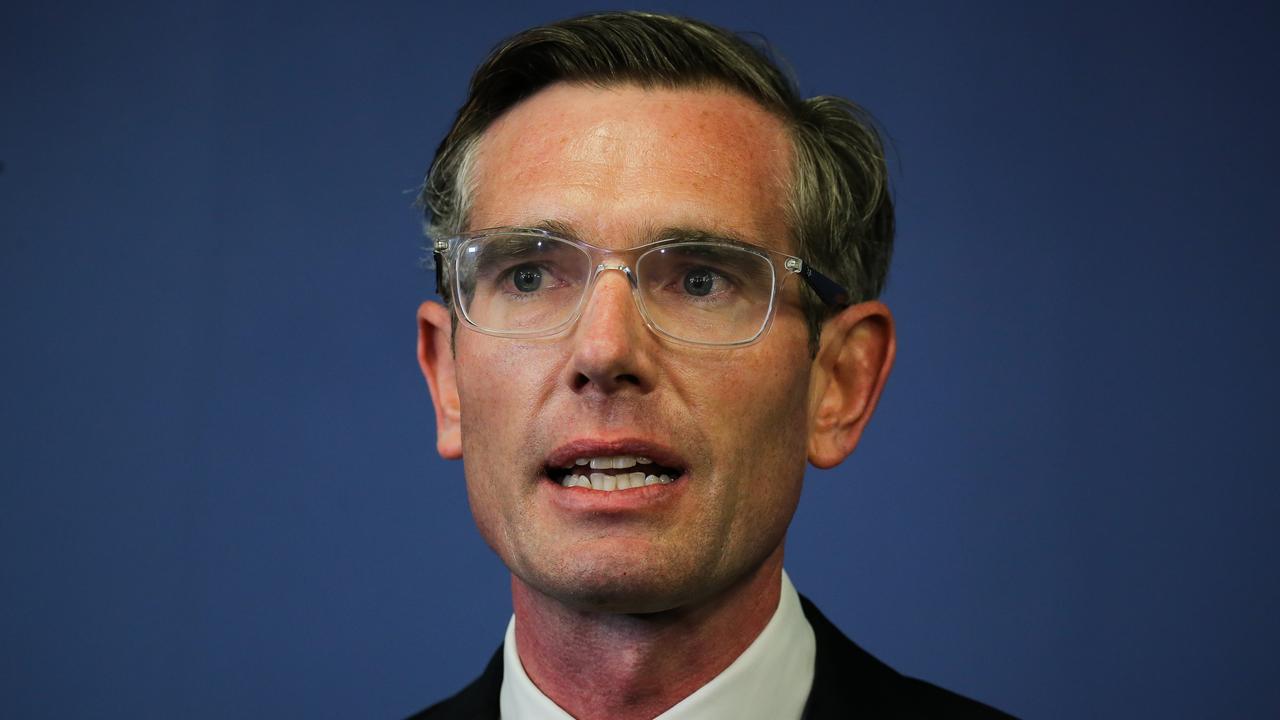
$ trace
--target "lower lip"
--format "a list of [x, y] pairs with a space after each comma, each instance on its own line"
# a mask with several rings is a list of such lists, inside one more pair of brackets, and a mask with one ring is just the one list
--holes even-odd
[[563, 509], [573, 512], [612, 513], [633, 512], [655, 507], [673, 501], [683, 493], [687, 478], [684, 474], [667, 484], [656, 484], [611, 491], [601, 491], [577, 486], [568, 488], [549, 478], [545, 478], [544, 486], [550, 493], [552, 502]]

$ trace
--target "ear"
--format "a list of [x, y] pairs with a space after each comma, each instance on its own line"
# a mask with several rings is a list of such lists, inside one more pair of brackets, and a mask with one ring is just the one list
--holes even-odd
[[455, 364], [452, 346], [452, 323], [450, 311], [440, 304], [432, 301], [426, 301], [420, 307], [418, 313], [418, 338], [417, 351], [419, 363], [430, 392], [435, 409], [438, 453], [445, 459], [458, 459], [462, 457], [461, 436], [461, 415], [460, 402], [455, 373]]
[[851, 306], [827, 321], [823, 327], [818, 354], [814, 360], [809, 392], [809, 417], [808, 456], [811, 463], [820, 468], [830, 468], [840, 463], [854, 450], [884, 388], [896, 354], [896, 342], [892, 315], [884, 304], [872, 301]]

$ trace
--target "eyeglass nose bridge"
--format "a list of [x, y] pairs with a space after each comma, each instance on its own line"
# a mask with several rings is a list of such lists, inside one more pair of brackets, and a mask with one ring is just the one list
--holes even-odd
[[600, 262], [596, 267], [593, 276], [593, 284], [599, 277], [601, 273], [607, 270], [615, 270], [621, 272], [627, 279], [633, 291], [639, 287], [634, 272], [629, 265], [622, 263], [616, 263]]
[[661, 332], [654, 323], [653, 319], [649, 316], [648, 311], [642, 298], [635, 272], [628, 263], [602, 261], [597, 264], [575, 314], [573, 322], [577, 322], [594, 296], [599, 280], [603, 272], [611, 270], [617, 271], [623, 274], [627, 280], [632, 300], [639, 315], [645, 325], [656, 332]]

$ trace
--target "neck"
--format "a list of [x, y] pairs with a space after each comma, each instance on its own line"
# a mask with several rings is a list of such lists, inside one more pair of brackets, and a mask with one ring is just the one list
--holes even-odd
[[781, 546], [754, 572], [715, 596], [697, 603], [658, 613], [631, 615], [573, 609], [512, 577], [513, 601], [516, 617], [516, 644], [523, 669], [536, 686], [549, 698], [578, 720], [629, 720], [654, 718], [713, 679], [733, 662], [758, 636], [775, 612], [780, 598], [782, 555]]

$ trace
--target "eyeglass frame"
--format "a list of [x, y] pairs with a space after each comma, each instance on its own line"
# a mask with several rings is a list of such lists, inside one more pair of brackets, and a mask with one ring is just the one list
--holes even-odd
[[[715, 236], [671, 237], [620, 250], [600, 247], [579, 239], [541, 228], [504, 226], [482, 229], [433, 240], [432, 255], [435, 272], [436, 294], [443, 297], [443, 264], [450, 259], [450, 250], [457, 244], [503, 234], [538, 236], [567, 243], [579, 248], [596, 265], [583, 292], [583, 299], [588, 299], [600, 274], [606, 270], [618, 270], [626, 276], [638, 309], [647, 326], [653, 331], [676, 342], [700, 346], [719, 347], [732, 347], [749, 345], [759, 340], [771, 325], [780, 291], [788, 275], [798, 275], [823, 303], [837, 311], [850, 306], [850, 294], [846, 288], [799, 257], [744, 241]], [[747, 340], [725, 343], [696, 341], [674, 335], [656, 325], [643, 304], [634, 297], [638, 284], [633, 267], [635, 260], [625, 264], [599, 262], [621, 254], [634, 259], [658, 247], [683, 242], [715, 243], [747, 250], [766, 256], [774, 268], [769, 305], [766, 316], [757, 332]], [[513, 333], [480, 327], [460, 306], [458, 314], [469, 326], [482, 334], [510, 338], [537, 338], [554, 336], [577, 322], [586, 303], [581, 299], [573, 313], [562, 322], [545, 332]], [[456, 253], [451, 257], [454, 262], [449, 302], [453, 305], [461, 292]], [[786, 274], [779, 275], [773, 257], [780, 258]]]

